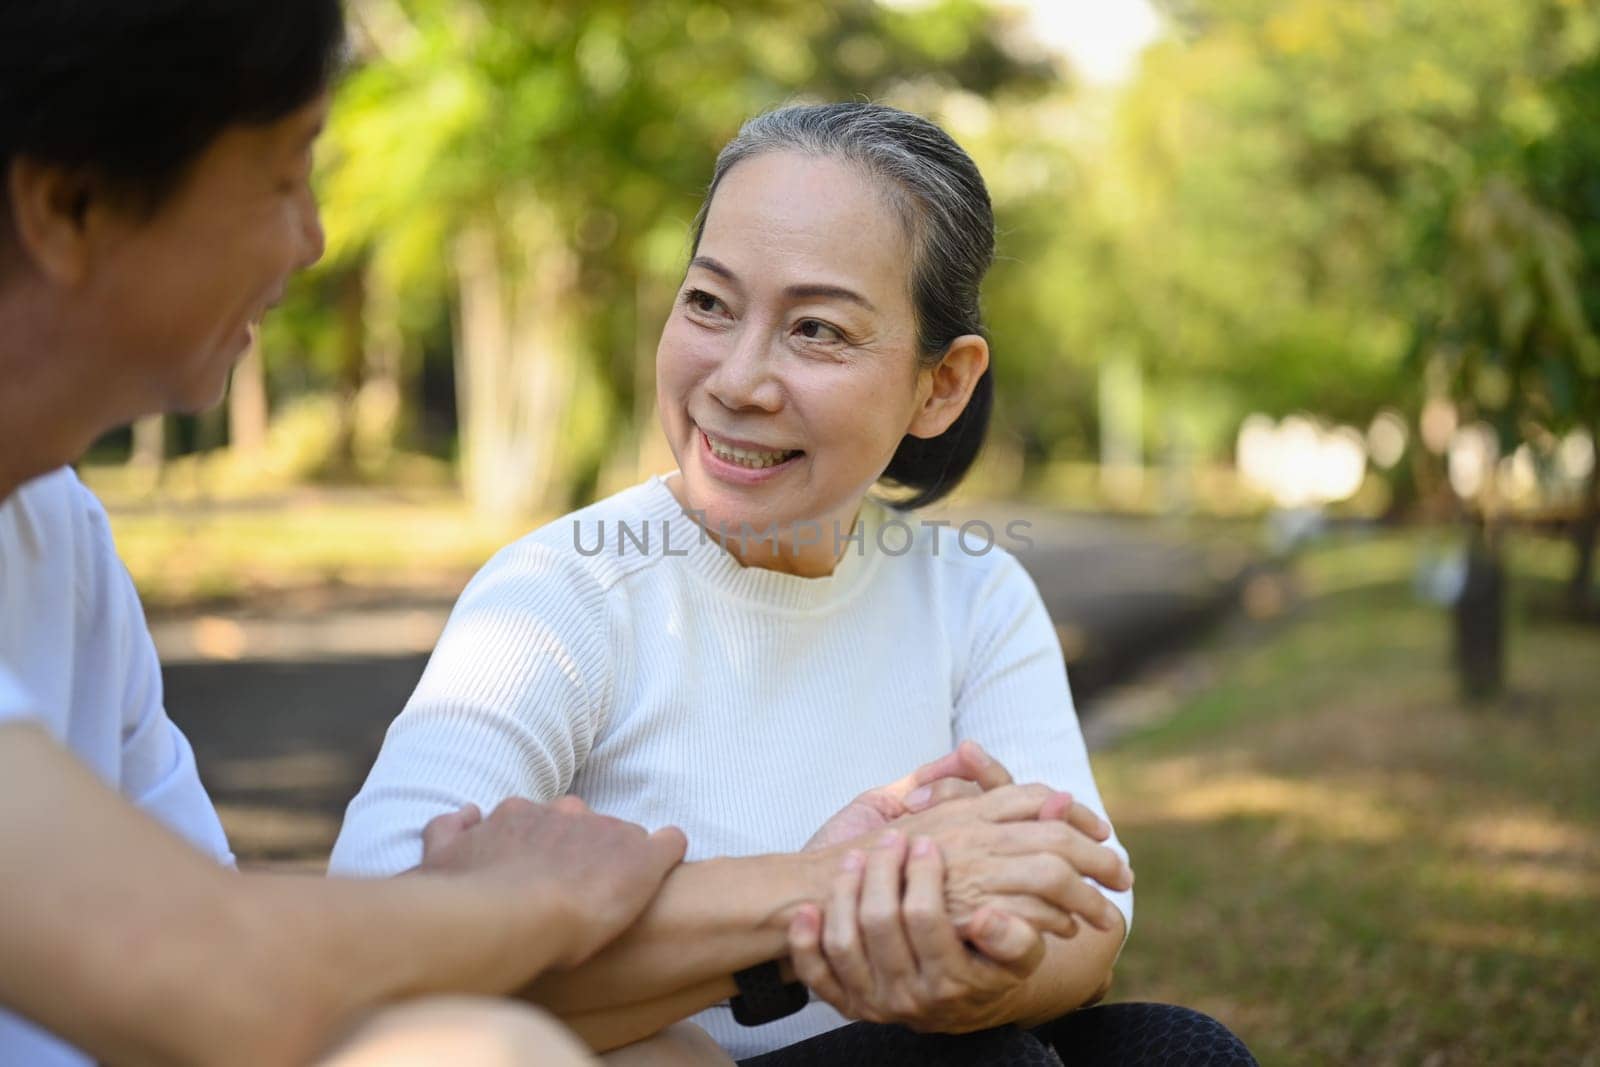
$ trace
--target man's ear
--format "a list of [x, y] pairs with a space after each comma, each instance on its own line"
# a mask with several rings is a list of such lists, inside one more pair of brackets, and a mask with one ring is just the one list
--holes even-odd
[[940, 363], [930, 371], [932, 385], [908, 428], [909, 435], [924, 439], [936, 437], [949, 428], [965, 409], [979, 380], [989, 366], [989, 346], [983, 337], [974, 334], [960, 336], [951, 343]]
[[54, 283], [69, 286], [80, 284], [89, 272], [88, 214], [91, 198], [97, 190], [95, 181], [81, 170], [45, 163], [25, 157], [14, 157], [7, 166], [5, 176], [14, 232], [23, 260]]

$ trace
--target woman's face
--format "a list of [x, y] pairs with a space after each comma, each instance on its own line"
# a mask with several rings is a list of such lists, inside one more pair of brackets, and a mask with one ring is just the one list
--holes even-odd
[[[865, 494], [880, 476], [927, 399], [932, 374], [917, 367], [916, 325], [908, 287], [911, 249], [894, 207], [856, 168], [836, 160], [778, 151], [742, 161], [724, 177], [709, 208], [704, 232], [657, 348], [658, 402], [662, 423], [683, 477], [672, 489], [709, 527], [737, 534], [745, 523], [757, 532], [776, 526], [778, 542], [803, 557], [809, 553], [792, 543], [796, 528], [819, 529], [828, 571], [838, 554], [833, 548], [834, 524], [846, 533]], [[766, 565], [807, 573], [776, 559]]]

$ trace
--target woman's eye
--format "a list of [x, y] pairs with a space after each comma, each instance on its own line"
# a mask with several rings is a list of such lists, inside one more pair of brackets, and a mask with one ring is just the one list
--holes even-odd
[[843, 334], [836, 328], [816, 319], [805, 319], [798, 324], [797, 329], [801, 336], [809, 340], [828, 341], [843, 341]]
[[707, 314], [715, 314], [721, 306], [720, 299], [702, 290], [692, 289], [685, 293], [684, 302], [697, 311]]

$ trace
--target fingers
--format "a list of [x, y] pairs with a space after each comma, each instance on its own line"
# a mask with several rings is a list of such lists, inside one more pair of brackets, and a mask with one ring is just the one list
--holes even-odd
[[791, 921], [788, 933], [790, 956], [797, 978], [818, 997], [843, 1013], [849, 1010], [848, 998], [823, 953], [822, 942], [822, 915], [815, 905], [807, 904], [800, 907]]
[[897, 786], [881, 787], [866, 791], [853, 800], [851, 804], [863, 806], [875, 812], [886, 822], [903, 814], [905, 810], [901, 798], [902, 793], [897, 791]]
[[[907, 811], [919, 811], [951, 797], [970, 795], [1013, 784], [1012, 777], [1005, 767], [992, 757], [975, 741], [967, 740], [960, 743], [954, 751], [918, 768], [909, 775], [888, 788], [892, 794], [903, 798]], [[936, 796], [927, 788], [942, 782], [968, 782], [977, 787]]]
[[967, 762], [958, 748], [918, 768], [905, 778], [894, 784], [898, 786], [903, 785], [907, 788], [924, 785], [943, 778], [952, 777], [969, 778], [970, 774]]
[[901, 879], [907, 851], [905, 835], [891, 831], [884, 834], [867, 854], [858, 909], [858, 923], [875, 986], [879, 988], [908, 981], [915, 972], [916, 964], [901, 921]]
[[903, 918], [911, 949], [920, 972], [954, 973], [966, 960], [966, 951], [945, 906], [944, 861], [936, 843], [930, 837], [918, 836], [912, 840], [906, 867]]
[[967, 926], [967, 935], [974, 945], [985, 957], [1021, 978], [1027, 978], [1037, 969], [1044, 957], [1045, 945], [1043, 937], [1033, 926], [1019, 918], [999, 909], [984, 907], [974, 914]]
[[920, 787], [908, 795], [903, 803], [908, 812], [918, 812], [950, 800], [981, 795], [982, 789], [977, 783], [957, 778], [944, 778]]
[[[1080, 923], [1074, 915], [1061, 909], [1056, 905], [1029, 894], [1014, 895], [1006, 894], [996, 894], [988, 899], [988, 904], [1014, 917], [1021, 919], [1042, 933], [1051, 934], [1064, 939], [1075, 937], [1080, 930]], [[973, 917], [969, 916], [959, 929], [967, 930]]]
[[569, 794], [556, 798], [550, 805], [556, 810], [568, 814], [581, 814], [589, 810], [585, 802], [580, 798], [574, 795]]
[[1054, 854], [1038, 853], [1008, 858], [994, 873], [990, 886], [994, 893], [1028, 894], [1062, 911], [1079, 917], [1100, 931], [1114, 930], [1120, 913], [1091, 883], [1085, 880], [1071, 864]]
[[963, 764], [971, 773], [971, 778], [985, 791], [1013, 784], [1013, 778], [1007, 769], [990, 755], [975, 741], [969, 739], [961, 742], [956, 751]]
[[1070, 793], [1060, 792], [1046, 802], [1039, 812], [1040, 821], [1063, 821], [1097, 841], [1103, 842], [1109, 839], [1111, 832], [1110, 824], [1088, 807], [1076, 802]]
[[664, 865], [663, 876], [682, 861], [686, 852], [687, 844], [686, 836], [682, 830], [674, 826], [668, 826], [658, 829], [649, 835], [649, 844], [656, 851], [658, 858]]
[[434, 818], [427, 823], [422, 832], [424, 858], [444, 848], [458, 836], [479, 823], [483, 818], [480, 810], [475, 804], [467, 804], [456, 811], [445, 813]]
[[871, 970], [863, 952], [858, 929], [857, 912], [866, 863], [865, 853], [860, 850], [851, 850], [846, 855], [831, 885], [823, 922], [822, 941], [825, 958], [844, 989], [867, 991], [871, 989]]
[[1001, 786], [987, 792], [975, 803], [977, 812], [990, 822], [1007, 822], [1037, 820], [1040, 812], [1056, 792], [1048, 787], [1034, 782], [1030, 784]]
[[1097, 843], [1074, 828], [1055, 822], [1042, 822], [1031, 823], [1013, 823], [991, 829], [990, 849], [996, 856], [1020, 856], [1035, 853], [1059, 856], [1083, 875], [1092, 878], [1109, 889], [1119, 891], [1131, 888], [1133, 879], [1132, 871], [1119, 853], [1108, 847]]

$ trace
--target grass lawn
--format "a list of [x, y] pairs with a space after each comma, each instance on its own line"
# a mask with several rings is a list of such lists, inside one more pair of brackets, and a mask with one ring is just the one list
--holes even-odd
[[274, 596], [299, 591], [343, 587], [371, 592], [420, 593], [451, 599], [493, 553], [537, 523], [500, 527], [477, 518], [458, 497], [442, 493], [298, 490], [258, 502], [195, 502], [150, 506], [106, 495], [116, 545], [150, 611], [215, 602], [269, 603]]
[[1552, 546], [1523, 546], [1517, 551], [1509, 698], [1499, 707], [1463, 708], [1449, 670], [1449, 623], [1441, 609], [1417, 602], [1407, 583], [1415, 542], [1381, 540], [1340, 545], [1311, 554], [1300, 569], [1305, 598], [1290, 620], [1265, 633], [1221, 638], [1201, 654], [1213, 660], [1214, 680], [1163, 724], [1132, 736], [1096, 758], [1097, 774], [1138, 873], [1136, 921], [1118, 970], [1114, 999], [1176, 1001], [1209, 1011], [1236, 1028], [1264, 1064], [1600, 1064], [1600, 629], [1555, 621], [1527, 608], [1528, 600], [1553, 597], [1563, 552]]

